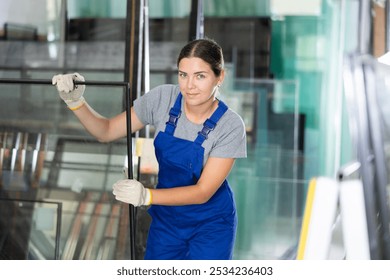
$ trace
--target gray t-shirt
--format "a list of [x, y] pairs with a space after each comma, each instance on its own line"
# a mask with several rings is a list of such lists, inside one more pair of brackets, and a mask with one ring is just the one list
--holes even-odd
[[[205, 150], [204, 165], [208, 157], [231, 158], [241, 158], [246, 157], [246, 134], [244, 122], [240, 116], [229, 108], [218, 122], [218, 124], [214, 130], [209, 133], [208, 138], [202, 144]], [[161, 131], [165, 130], [166, 123], [169, 118], [169, 111], [173, 106], [176, 99], [179, 94], [180, 90], [178, 85], [165, 84], [155, 88], [134, 101], [134, 109], [137, 116], [142, 123], [146, 125], [149, 124], [155, 127], [155, 136]], [[183, 97], [182, 106], [182, 112], [177, 124], [174, 134], [175, 137], [191, 141], [195, 140], [203, 125], [196, 124], [188, 120], [183, 107], [184, 101]]]

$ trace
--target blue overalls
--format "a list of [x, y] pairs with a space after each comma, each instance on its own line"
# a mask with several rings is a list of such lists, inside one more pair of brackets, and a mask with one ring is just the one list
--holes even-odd
[[[232, 191], [226, 179], [217, 191], [208, 202], [199, 205], [171, 206], [152, 205], [149, 210], [152, 220], [148, 237], [145, 259], [177, 260], [186, 259], [202, 260], [213, 259], [232, 259], [237, 223], [236, 209]], [[219, 120], [228, 108], [221, 100], [217, 109], [210, 118], [206, 120], [195, 141], [186, 140], [174, 137], [175, 128], [181, 113], [181, 106], [182, 96], [180, 92], [174, 105], [170, 110], [168, 121], [164, 132], [159, 132], [154, 142], [156, 155], [159, 165], [158, 183], [156, 188], [171, 188], [181, 186], [194, 185], [200, 177], [203, 168], [204, 150], [202, 143], [208, 138], [208, 134], [213, 130]]]

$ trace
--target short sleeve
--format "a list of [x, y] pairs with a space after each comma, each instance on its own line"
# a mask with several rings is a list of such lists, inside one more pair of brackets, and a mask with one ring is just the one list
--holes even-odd
[[171, 85], [163, 85], [156, 87], [151, 90], [135, 100], [133, 106], [135, 112], [137, 116], [142, 123], [146, 125], [150, 124], [155, 126], [159, 124], [162, 120], [162, 118], [168, 116], [169, 110], [171, 105], [178, 93], [177, 86]]
[[217, 124], [219, 133], [215, 142], [214, 146], [210, 152], [210, 157], [237, 158], [244, 158], [247, 156], [246, 143], [246, 132], [245, 125], [241, 117], [233, 111], [229, 109], [227, 113]]

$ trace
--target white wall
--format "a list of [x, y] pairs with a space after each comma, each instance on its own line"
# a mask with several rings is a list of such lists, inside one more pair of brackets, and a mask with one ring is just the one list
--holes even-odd
[[270, 0], [271, 12], [273, 15], [286, 16], [290, 16], [297, 15], [301, 16], [306, 15], [317, 16], [321, 14], [321, 10], [322, 0]]
[[58, 24], [59, 15], [59, 11], [61, 0], [1, 0], [0, 7], [0, 30], [5, 22], [32, 25], [38, 27], [38, 34], [47, 34], [50, 26], [54, 24]]

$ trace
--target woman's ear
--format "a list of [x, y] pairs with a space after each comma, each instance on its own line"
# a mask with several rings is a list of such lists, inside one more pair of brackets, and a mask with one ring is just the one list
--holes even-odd
[[225, 70], [222, 70], [220, 74], [218, 84], [216, 85], [221, 86], [224, 80], [225, 74]]

